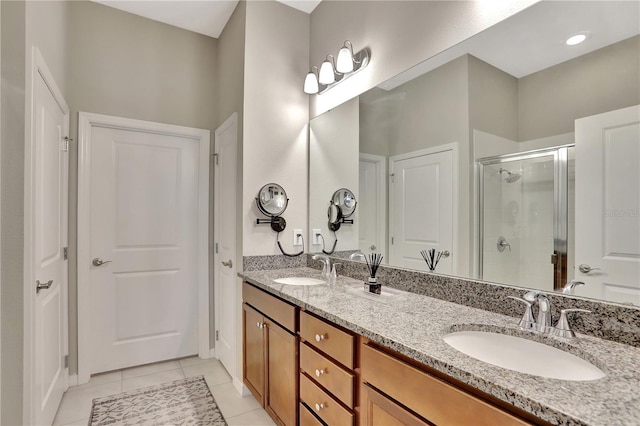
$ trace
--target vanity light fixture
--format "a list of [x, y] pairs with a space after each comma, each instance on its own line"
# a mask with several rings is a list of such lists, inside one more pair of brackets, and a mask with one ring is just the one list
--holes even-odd
[[339, 50], [336, 63], [336, 70], [341, 73], [348, 73], [353, 72], [354, 68], [353, 57], [353, 53], [351, 41], [346, 40], [342, 48]]
[[569, 46], [573, 46], [579, 44], [583, 42], [589, 38], [591, 34], [587, 32], [580, 32], [569, 37], [565, 42], [565, 44]]
[[312, 66], [310, 71], [307, 75], [305, 79], [304, 86], [304, 92], [308, 94], [313, 94], [318, 93], [319, 89], [318, 74], [318, 69], [316, 66]]
[[332, 54], [328, 54], [320, 67], [319, 72], [317, 67], [312, 66], [311, 71], [307, 74], [304, 84], [304, 92], [308, 94], [321, 94], [332, 87], [364, 68], [368, 65], [370, 58], [370, 51], [366, 48], [354, 54], [352, 44], [349, 40], [346, 40], [342, 48], [339, 50], [337, 60]]
[[330, 85], [336, 81], [336, 75], [333, 60], [334, 59], [333, 55], [329, 54], [326, 58], [321, 65], [319, 73], [319, 83], [326, 85]]

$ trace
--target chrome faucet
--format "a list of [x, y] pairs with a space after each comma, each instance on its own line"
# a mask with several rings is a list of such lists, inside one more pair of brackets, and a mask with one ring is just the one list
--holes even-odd
[[[519, 327], [524, 330], [528, 330], [546, 334], [552, 334], [555, 336], [566, 338], [573, 338], [575, 335], [571, 328], [567, 318], [567, 313], [574, 312], [580, 312], [591, 313], [591, 311], [582, 309], [565, 309], [561, 310], [561, 315], [556, 326], [552, 326], [551, 309], [551, 303], [545, 294], [535, 291], [529, 291], [522, 298], [513, 296], [506, 296], [522, 302], [526, 305], [525, 313], [519, 323]], [[537, 321], [532, 311], [532, 306], [537, 303], [538, 307]]]
[[325, 277], [329, 277], [331, 270], [330, 264], [330, 260], [328, 256], [320, 254], [316, 254], [312, 256], [313, 261], [314, 260], [319, 260], [323, 262], [323, 264], [322, 275]]
[[366, 258], [364, 254], [360, 252], [354, 252], [349, 256], [349, 260], [365, 260]]
[[[550, 333], [553, 329], [551, 322], [551, 303], [545, 294], [534, 291], [530, 291], [525, 294], [523, 298], [512, 296], [507, 297], [523, 302], [526, 306], [525, 313], [519, 323], [520, 328], [525, 330], [536, 331], [543, 333]], [[532, 311], [532, 306], [537, 303], [538, 307], [537, 321]]]
[[574, 294], [575, 288], [576, 287], [581, 285], [585, 285], [585, 283], [581, 281], [575, 280], [570, 280], [563, 288], [561, 293], [570, 295]]
[[541, 333], [550, 333], [553, 329], [551, 315], [551, 303], [545, 294], [541, 293], [533, 292], [529, 292], [523, 297], [527, 300], [527, 294], [533, 294], [528, 297], [532, 297], [534, 301], [537, 301], [538, 307], [538, 312], [536, 324], [536, 329]]

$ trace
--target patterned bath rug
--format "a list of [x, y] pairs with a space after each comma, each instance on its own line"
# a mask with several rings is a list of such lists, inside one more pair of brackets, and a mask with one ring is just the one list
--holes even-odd
[[207, 385], [203, 376], [178, 380], [163, 384], [101, 398], [94, 399], [90, 418], [89, 426], [113, 425], [117, 426], [132, 425], [171, 425], [226, 426], [227, 424], [216, 403]]

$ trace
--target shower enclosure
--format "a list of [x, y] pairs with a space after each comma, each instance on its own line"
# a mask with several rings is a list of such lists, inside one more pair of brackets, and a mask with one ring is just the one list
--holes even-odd
[[573, 249], [573, 194], [575, 180], [573, 176], [573, 144], [557, 147], [480, 159], [476, 163], [478, 188], [478, 223], [477, 272], [480, 279], [545, 290], [560, 289], [573, 277], [572, 253]]

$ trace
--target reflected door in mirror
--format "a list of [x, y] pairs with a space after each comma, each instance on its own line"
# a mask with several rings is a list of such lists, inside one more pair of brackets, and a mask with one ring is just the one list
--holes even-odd
[[[453, 241], [454, 192], [453, 180], [453, 151], [422, 150], [411, 153], [390, 157], [390, 171], [391, 175], [390, 190], [390, 264], [411, 269], [428, 270], [427, 266], [420, 253], [423, 250], [452, 251]], [[452, 257], [442, 257], [435, 272], [447, 274], [452, 274]]]
[[576, 120], [576, 211], [581, 214], [576, 214], [576, 265], [587, 265], [575, 272], [575, 278], [587, 284], [576, 290], [576, 294], [624, 303], [640, 304], [640, 105]]

